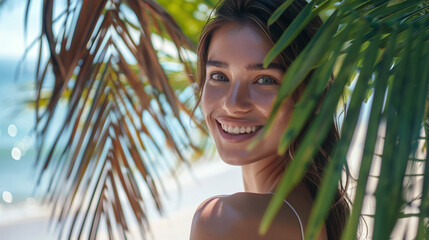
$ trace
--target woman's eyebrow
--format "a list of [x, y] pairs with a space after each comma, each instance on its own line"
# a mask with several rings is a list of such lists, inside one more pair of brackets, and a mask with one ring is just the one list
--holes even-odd
[[220, 68], [229, 68], [229, 64], [228, 63], [214, 60], [209, 60], [208, 62], [207, 60], [206, 66], [212, 66]]
[[277, 69], [283, 71], [285, 71], [285, 69], [282, 65], [277, 63], [273, 63], [269, 64], [267, 68], [264, 68], [262, 63], [258, 64], [250, 64], [246, 66], [246, 69], [249, 70], [258, 70], [273, 69]]
[[[285, 71], [285, 68], [280, 64], [276, 63], [272, 63], [266, 68], [264, 68], [262, 63], [257, 63], [255, 64], [250, 64], [246, 66], [246, 69], [249, 70], [260, 70], [273, 69], [277, 69], [283, 71]], [[206, 66], [212, 66], [220, 68], [229, 68], [229, 64], [225, 62], [214, 60], [209, 60], [208, 62], [207, 60]]]

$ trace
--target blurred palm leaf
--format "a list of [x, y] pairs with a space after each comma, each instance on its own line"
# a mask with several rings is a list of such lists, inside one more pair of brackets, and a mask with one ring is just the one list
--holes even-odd
[[[149, 228], [147, 213], [143, 196], [145, 191], [154, 201], [157, 209], [162, 213], [163, 207], [159, 192], [163, 189], [162, 178], [167, 173], [174, 175], [174, 168], [180, 163], [187, 163], [195, 152], [200, 152], [200, 147], [193, 144], [196, 138], [188, 133], [189, 129], [186, 124], [195, 101], [194, 92], [193, 64], [195, 60], [193, 43], [186, 37], [171, 16], [157, 3], [151, 0], [106, 0], [66, 1], [64, 12], [56, 13], [58, 1], [44, 0], [43, 5], [43, 26], [40, 41], [37, 73], [36, 126], [38, 155], [36, 164], [40, 169], [38, 183], [47, 182], [47, 189], [42, 189], [45, 200], [52, 203], [54, 207], [52, 214], [59, 224], [55, 224], [59, 238], [95, 239], [102, 225], [107, 226], [109, 239], [127, 239], [130, 234], [130, 224], [137, 225], [143, 239]], [[43, 53], [46, 46], [50, 57], [44, 62]], [[199, 122], [195, 121], [196, 126], [205, 132]], [[31, 0], [27, 1], [28, 15]]]
[[172, 0], [157, 0], [174, 18], [183, 31], [191, 40], [195, 44], [197, 44], [199, 35], [202, 29], [217, 1], [218, 0], [202, 0], [198, 1], [180, 0], [170, 1]]
[[[426, 162], [427, 157], [429, 90], [429, 1], [405, 0], [378, 0], [374, 1], [346, 0], [341, 2], [326, 0], [315, 0], [310, 2], [285, 32], [267, 56], [264, 64], [268, 65], [297, 35], [311, 19], [321, 13], [328, 17], [323, 26], [309, 45], [289, 68], [284, 78], [269, 123], [282, 104], [282, 100], [288, 97], [311, 70], [316, 69], [302, 98], [296, 107], [289, 126], [279, 147], [279, 152], [283, 154], [291, 142], [298, 136], [320, 100], [334, 69], [338, 69], [334, 82], [322, 102], [320, 110], [310, 125], [277, 191], [277, 195], [285, 197], [297, 183], [301, 181], [308, 165], [327, 134], [334, 115], [345, 91], [349, 92], [348, 106], [341, 129], [341, 138], [332, 155], [332, 161], [325, 173], [306, 232], [306, 239], [315, 239], [326, 217], [348, 156], [353, 138], [363, 131], [365, 137], [362, 150], [363, 154], [361, 158], [352, 158], [360, 162], [352, 212], [343, 235], [343, 239], [354, 239], [363, 233], [358, 228], [360, 219], [364, 213], [363, 202], [375, 201], [376, 208], [375, 213], [369, 213], [371, 223], [367, 237], [374, 239], [389, 239], [391, 235], [397, 239], [429, 239], [429, 166]], [[280, 197], [272, 200], [261, 226], [261, 232], [265, 231], [279, 208], [283, 203]], [[286, 8], [290, 1], [286, 1], [272, 17], [271, 22]], [[358, 122], [359, 118], [368, 119], [368, 124], [363, 127]], [[375, 192], [370, 192], [370, 185], [376, 186]], [[332, 10], [332, 14], [325, 13]]]

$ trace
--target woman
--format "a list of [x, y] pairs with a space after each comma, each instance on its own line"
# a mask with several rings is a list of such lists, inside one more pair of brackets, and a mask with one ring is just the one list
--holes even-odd
[[[302, 84], [291, 98], [286, 100], [282, 110], [277, 114], [272, 130], [266, 138], [251, 149], [247, 147], [261, 131], [269, 116], [273, 102], [286, 69], [308, 43], [322, 23], [319, 18], [313, 20], [289, 47], [266, 69], [261, 66], [265, 56], [287, 27], [306, 4], [305, 0], [294, 1], [276, 23], [267, 28], [267, 20], [283, 1], [279, 0], [224, 0], [216, 10], [216, 16], [206, 24], [201, 36], [198, 49], [198, 61], [202, 111], [209, 129], [213, 137], [220, 156], [226, 163], [241, 166], [245, 192], [226, 196], [215, 196], [202, 203], [195, 213], [191, 233], [191, 239], [303, 239], [303, 230], [306, 226], [321, 179], [322, 174], [327, 164], [331, 150], [339, 135], [334, 124], [328, 136], [307, 172], [304, 179], [291, 193], [265, 236], [258, 236], [258, 227], [271, 197], [289, 162], [293, 160], [294, 145], [299, 144], [299, 137], [289, 150], [289, 154], [280, 157], [276, 151], [282, 135], [293, 112], [294, 106], [306, 85], [306, 81]], [[345, 219], [349, 211], [344, 189], [339, 189], [324, 227], [320, 233], [319, 239], [339, 239], [344, 225]]]

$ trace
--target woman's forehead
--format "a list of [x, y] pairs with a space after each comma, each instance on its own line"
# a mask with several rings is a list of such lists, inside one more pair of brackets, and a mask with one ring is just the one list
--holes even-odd
[[266, 55], [273, 45], [252, 26], [247, 24], [230, 23], [218, 28], [214, 33], [208, 49], [208, 60], [213, 61], [226, 60], [233, 61], [237, 60], [245, 62], [262, 63]]

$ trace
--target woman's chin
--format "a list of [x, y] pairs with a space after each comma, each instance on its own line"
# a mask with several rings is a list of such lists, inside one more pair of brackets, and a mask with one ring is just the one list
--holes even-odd
[[219, 155], [222, 160], [229, 165], [240, 166], [246, 165], [252, 163], [252, 159], [249, 154], [237, 154], [237, 152], [231, 153], [223, 153], [219, 152]]
[[241, 166], [246, 164], [241, 163], [243, 162], [239, 160], [235, 160], [227, 159], [226, 160], [222, 158], [223, 161], [227, 164], [235, 166]]

